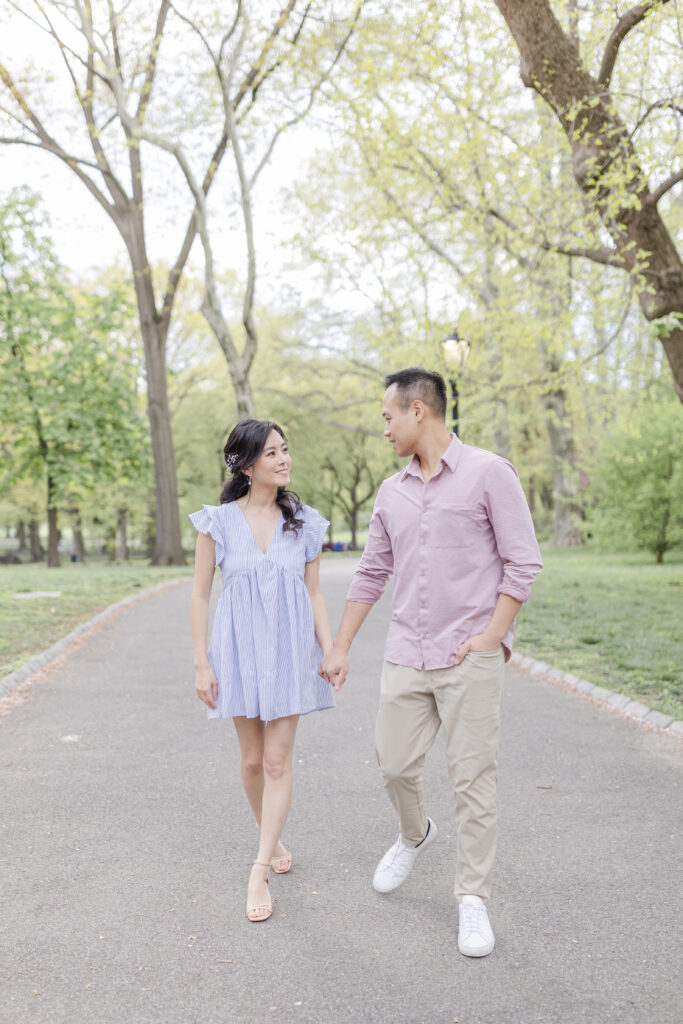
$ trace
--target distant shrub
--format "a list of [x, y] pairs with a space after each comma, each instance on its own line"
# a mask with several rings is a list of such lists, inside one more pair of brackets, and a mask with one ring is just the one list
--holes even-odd
[[663, 403], [642, 405], [633, 415], [619, 423], [603, 440], [598, 450], [593, 470], [590, 491], [593, 505], [589, 512], [589, 528], [600, 542], [615, 545], [625, 545], [652, 552], [659, 564], [663, 561], [665, 553], [683, 542], [683, 412], [678, 401], [667, 398]]

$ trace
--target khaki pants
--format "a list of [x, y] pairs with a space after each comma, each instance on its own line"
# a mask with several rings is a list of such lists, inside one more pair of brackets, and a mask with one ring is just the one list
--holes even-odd
[[418, 670], [384, 661], [375, 736], [377, 756], [388, 795], [399, 816], [401, 835], [405, 845], [416, 846], [427, 832], [427, 820], [423, 800], [421, 776], [426, 755], [443, 723], [449, 774], [454, 789], [457, 838], [456, 899], [470, 893], [488, 900], [497, 839], [497, 807], [496, 800], [500, 711], [504, 671], [504, 656], [502, 647], [495, 651], [469, 653], [460, 665], [438, 670]]

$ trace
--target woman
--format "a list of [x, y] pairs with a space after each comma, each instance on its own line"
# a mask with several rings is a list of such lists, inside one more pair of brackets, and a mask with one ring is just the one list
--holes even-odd
[[[280, 841], [292, 796], [292, 753], [299, 715], [334, 706], [333, 690], [316, 672], [321, 656], [331, 649], [331, 634], [319, 580], [320, 550], [329, 522], [287, 490], [291, 459], [282, 429], [273, 422], [248, 419], [236, 424], [223, 451], [231, 476], [222, 490], [220, 506], [206, 506], [189, 517], [199, 533], [196, 548], [194, 583], [191, 601], [191, 626], [195, 658], [197, 696], [208, 706], [208, 718], [233, 718], [240, 746], [242, 782], [260, 832], [258, 851], [249, 879], [246, 914], [250, 921], [266, 921], [272, 914], [268, 872], [287, 873], [292, 858]], [[223, 591], [215, 613], [210, 645], [207, 649], [209, 599], [216, 565], [221, 567]]]

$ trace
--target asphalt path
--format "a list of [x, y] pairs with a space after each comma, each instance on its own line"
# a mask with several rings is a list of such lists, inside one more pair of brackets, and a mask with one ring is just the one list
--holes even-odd
[[[0, 721], [0, 1024], [260, 1024], [266, 1022], [321, 1024], [536, 1024], [636, 1024], [680, 1020], [681, 748], [673, 737], [651, 732], [509, 666], [506, 679], [500, 779], [501, 838], [490, 914], [497, 941], [493, 955], [477, 961], [457, 952], [457, 912], [452, 895], [455, 848], [452, 802], [440, 738], [429, 756], [424, 777], [429, 809], [441, 832], [401, 890], [383, 897], [370, 888], [376, 860], [396, 838], [397, 824], [376, 767], [372, 737], [383, 643], [389, 616], [387, 598], [373, 610], [354, 646], [351, 673], [334, 709], [301, 720], [295, 758], [295, 798], [284, 838], [293, 851], [293, 870], [271, 880], [276, 912], [266, 924], [249, 924], [244, 915], [247, 877], [257, 838], [239, 782], [237, 745], [230, 722], [207, 722], [194, 692], [188, 621], [189, 584], [182, 584], [125, 609], [31, 687], [29, 700]], [[343, 559], [324, 562], [323, 583], [333, 624], [338, 621], [354, 562]]]

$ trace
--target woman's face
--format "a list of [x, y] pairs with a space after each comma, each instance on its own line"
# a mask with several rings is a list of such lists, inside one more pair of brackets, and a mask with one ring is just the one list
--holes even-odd
[[291, 457], [289, 453], [287, 443], [277, 431], [273, 429], [268, 436], [262, 453], [247, 473], [252, 476], [252, 484], [268, 487], [286, 487], [290, 481], [290, 471]]

